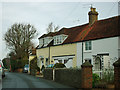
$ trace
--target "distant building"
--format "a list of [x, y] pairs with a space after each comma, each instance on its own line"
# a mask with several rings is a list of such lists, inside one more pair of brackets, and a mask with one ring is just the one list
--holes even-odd
[[89, 23], [83, 25], [70, 28], [63, 28], [60, 30], [56, 32], [51, 32], [47, 34], [45, 34], [40, 37], [39, 38], [39, 44], [37, 48], [36, 49], [36, 55], [38, 59], [39, 66], [42, 67], [42, 65], [46, 66], [50, 64], [60, 63], [64, 63], [65, 64], [67, 68], [72, 67], [76, 67], [76, 66], [80, 67], [82, 63], [86, 60], [89, 60], [90, 63], [93, 64], [93, 69], [97, 71], [98, 70], [102, 70], [106, 68], [110, 68], [110, 67], [120, 56], [120, 16], [117, 16], [110, 18], [102, 20], [98, 20], [98, 13], [95, 8], [91, 7], [91, 9], [89, 13], [88, 12], [89, 18]]
[[29, 68], [28, 73], [30, 73], [30, 63], [32, 59], [33, 61], [36, 57], [36, 49], [33, 47], [32, 47], [29, 53], [30, 53], [29, 56]]

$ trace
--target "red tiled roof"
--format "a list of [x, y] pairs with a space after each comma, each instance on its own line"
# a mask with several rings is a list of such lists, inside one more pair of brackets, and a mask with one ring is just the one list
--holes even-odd
[[51, 36], [55, 36], [56, 33], [55, 32], [51, 32], [47, 34], [44, 34], [40, 37], [38, 39]]
[[110, 19], [101, 20], [96, 22], [93, 28], [89, 33], [84, 39], [85, 40], [97, 39], [104, 38], [112, 37], [116, 36], [120, 36], [120, 16], [115, 16], [117, 17], [108, 18]]
[[90, 26], [89, 24], [85, 24], [83, 25], [70, 28], [62, 28], [60, 31], [56, 32], [52, 32], [48, 34], [45, 34], [39, 38], [41, 38], [51, 36], [53, 36], [63, 34], [68, 35], [68, 37], [63, 43], [63, 44], [67, 43], [71, 43], [83, 41], [92, 40], [106, 38], [117, 36], [120, 36], [120, 16], [116, 16], [114, 17], [102, 20], [100, 20], [96, 21], [93, 25]]
[[[71, 31], [69, 32], [71, 32], [70, 36], [63, 42], [65, 43], [69, 43], [83, 41], [92, 40], [106, 38], [117, 36], [120, 36], [120, 16], [115, 16], [117, 17], [114, 17], [107, 19], [97, 21], [91, 26], [88, 25], [90, 24], [81, 25], [83, 26], [73, 27], [75, 28]], [[69, 28], [69, 30], [73, 29], [71, 28]]]

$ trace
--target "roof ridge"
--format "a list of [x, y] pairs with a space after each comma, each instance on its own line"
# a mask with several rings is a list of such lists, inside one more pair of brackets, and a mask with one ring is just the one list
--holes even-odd
[[108, 20], [115, 18], [120, 17], [120, 15], [116, 15], [118, 16], [115, 16], [103, 19], [95, 21], [98, 22]]

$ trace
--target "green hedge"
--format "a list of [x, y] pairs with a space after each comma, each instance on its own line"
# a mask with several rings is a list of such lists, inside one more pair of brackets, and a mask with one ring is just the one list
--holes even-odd
[[100, 79], [99, 75], [95, 73], [93, 73], [93, 79], [92, 84], [94, 88], [98, 82], [99, 84]]
[[62, 63], [57, 63], [52, 67], [55, 68], [65, 68], [66, 66]]
[[32, 75], [36, 75], [36, 72], [39, 71], [40, 71], [40, 69], [37, 65], [37, 57], [34, 58], [34, 59], [30, 61], [30, 74]]

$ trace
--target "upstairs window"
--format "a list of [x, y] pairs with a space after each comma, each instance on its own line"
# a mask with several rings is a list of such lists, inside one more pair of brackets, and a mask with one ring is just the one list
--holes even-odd
[[39, 47], [42, 47], [43, 45], [43, 39], [39, 39]]
[[56, 35], [58, 36], [54, 36], [54, 45], [61, 44], [62, 44], [67, 37], [67, 35]]
[[45, 37], [43, 43], [44, 41], [44, 47], [48, 45], [52, 40], [52, 37]]
[[92, 45], [91, 41], [86, 41], [85, 44], [85, 51], [87, 51], [90, 50], [88, 51], [92, 50]]
[[52, 40], [52, 37], [47, 37], [39, 39], [39, 47], [45, 46], [44, 47], [48, 45]]

